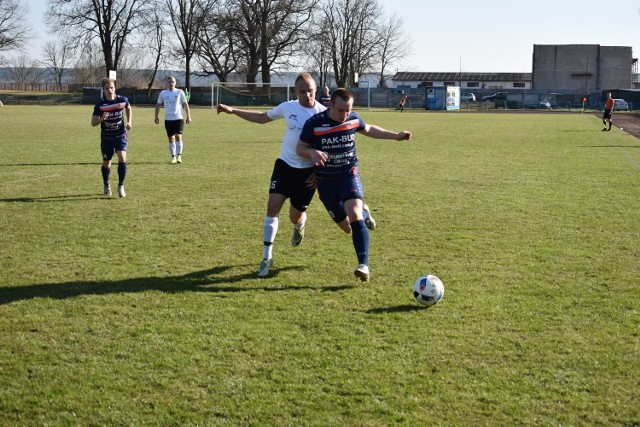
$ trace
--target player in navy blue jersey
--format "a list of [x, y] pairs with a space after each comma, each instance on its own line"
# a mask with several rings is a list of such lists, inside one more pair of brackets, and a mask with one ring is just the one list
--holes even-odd
[[358, 266], [354, 272], [356, 276], [363, 281], [368, 281], [370, 277], [369, 264], [369, 254], [370, 238], [366, 224], [368, 213], [363, 204], [363, 189], [358, 170], [358, 159], [356, 153], [355, 134], [359, 133], [377, 139], [410, 140], [412, 135], [410, 131], [393, 132], [377, 126], [366, 124], [357, 113], [352, 112], [353, 94], [348, 90], [341, 88], [334, 91], [331, 96], [331, 107], [326, 111], [315, 115], [304, 124], [296, 150], [301, 157], [309, 158], [314, 166], [317, 182], [318, 194], [329, 214], [342, 230], [352, 234], [352, 239], [358, 260]]
[[[111, 163], [114, 153], [116, 153], [118, 158], [118, 193], [120, 197], [126, 197], [124, 185], [127, 169], [126, 159], [127, 147], [127, 131], [131, 130], [132, 110], [128, 100], [125, 96], [116, 95], [115, 80], [111, 79], [103, 79], [102, 84], [104, 96], [95, 104], [91, 121], [91, 126], [101, 125], [102, 174], [104, 186], [104, 194], [109, 196], [112, 194], [109, 180]], [[124, 112], [126, 112], [126, 124], [125, 121]]]
[[323, 92], [323, 93], [319, 100], [321, 104], [327, 108], [331, 107], [330, 106], [331, 100], [330, 91], [329, 87], [325, 86], [324, 85]]

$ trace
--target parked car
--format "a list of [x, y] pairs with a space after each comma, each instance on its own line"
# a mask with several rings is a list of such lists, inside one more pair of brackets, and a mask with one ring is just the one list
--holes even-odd
[[482, 101], [502, 101], [506, 100], [507, 96], [507, 92], [498, 92], [491, 95], [484, 96], [482, 97]]
[[476, 97], [474, 93], [465, 93], [467, 94], [462, 94], [460, 98], [462, 102], [463, 101], [470, 102], [474, 102], [476, 101]]
[[614, 111], [629, 111], [629, 106], [627, 102], [623, 99], [614, 99], [615, 103], [614, 107]]
[[546, 99], [541, 99], [538, 104], [538, 108], [543, 109], [551, 109], [552, 107], [550, 102]]

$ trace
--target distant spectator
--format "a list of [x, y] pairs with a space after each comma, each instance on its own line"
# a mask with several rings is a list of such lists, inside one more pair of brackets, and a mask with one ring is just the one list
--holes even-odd
[[3, 104], [1, 100], [0, 101], [0, 107], [3, 107]]
[[[608, 96], [605, 105], [605, 109], [603, 115], [602, 120], [604, 127], [601, 131], [610, 131], [612, 124], [612, 112], [615, 106], [615, 102], [613, 98], [611, 93], [609, 91]], [[608, 122], [608, 128], [606, 127]]]
[[399, 102], [398, 106], [395, 111], [400, 110], [401, 112], [402, 113], [404, 109], [405, 103], [406, 105], [407, 97], [405, 93]]

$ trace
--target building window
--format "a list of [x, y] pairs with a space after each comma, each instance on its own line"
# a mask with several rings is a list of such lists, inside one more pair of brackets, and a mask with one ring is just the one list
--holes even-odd
[[419, 84], [419, 87], [433, 87], [433, 82], [422, 82], [420, 86]]
[[514, 88], [525, 88], [525, 83], [521, 82], [514, 82], [513, 85]]
[[444, 86], [454, 86], [456, 85], [455, 82], [444, 82]]
[[470, 88], [479, 88], [479, 82], [467, 82], [467, 87]]

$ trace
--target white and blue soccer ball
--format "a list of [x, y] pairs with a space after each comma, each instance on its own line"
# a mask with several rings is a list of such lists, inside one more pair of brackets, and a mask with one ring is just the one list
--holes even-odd
[[439, 302], [443, 298], [444, 292], [444, 286], [441, 280], [434, 275], [423, 275], [416, 280], [413, 287], [413, 294], [417, 302], [426, 306], [431, 306]]

